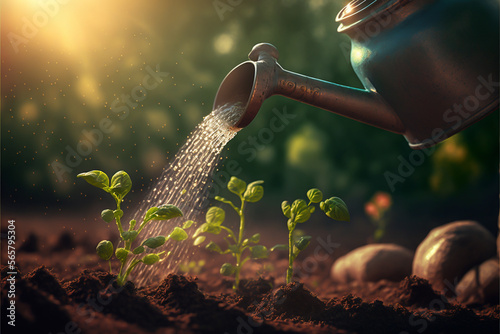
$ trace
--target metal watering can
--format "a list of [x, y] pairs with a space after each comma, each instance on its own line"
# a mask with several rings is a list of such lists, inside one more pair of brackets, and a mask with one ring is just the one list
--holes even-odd
[[275, 94], [284, 96], [396, 133], [403, 134], [412, 148], [418, 149], [431, 146], [449, 137], [481, 119], [499, 107], [499, 0], [353, 0], [339, 12], [336, 19], [340, 24], [338, 31], [347, 34], [351, 40], [351, 63], [365, 90], [352, 88], [287, 71], [277, 63], [279, 52], [272, 44], [262, 43], [253, 47], [248, 60], [234, 68], [221, 83], [214, 102], [214, 109], [223, 105], [240, 103], [245, 109], [234, 128], [243, 128], [251, 122], [258, 112], [264, 100]]

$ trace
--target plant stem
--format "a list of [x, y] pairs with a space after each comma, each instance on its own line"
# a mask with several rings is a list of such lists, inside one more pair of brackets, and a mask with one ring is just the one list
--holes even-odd
[[233, 242], [238, 242], [238, 241], [232, 230], [222, 225], [221, 224], [220, 228], [228, 232], [228, 236], [232, 238], [235, 241]]
[[235, 280], [233, 286], [233, 290], [237, 290], [239, 286], [240, 276], [241, 265], [240, 262], [241, 258], [241, 254], [236, 254], [236, 259], [235, 276]]
[[[121, 217], [119, 217], [118, 215], [116, 216], [115, 217], [116, 222], [120, 235], [124, 232], [121, 222]], [[120, 210], [120, 206], [121, 200], [117, 197], [114, 194], [113, 197], [114, 197], [116, 202], [117, 210]]]
[[236, 255], [235, 281], [233, 287], [234, 290], [237, 290], [239, 286], [240, 277], [241, 263], [241, 258], [242, 252], [241, 248], [243, 240], [244, 231], [245, 223], [244, 216], [243, 212], [245, 203], [244, 199], [240, 196], [241, 202], [241, 206], [239, 210], [237, 211], [240, 217], [240, 224], [238, 242], [237, 246], [239, 251]]
[[243, 212], [244, 210], [245, 202], [243, 198], [241, 198], [241, 207], [238, 213], [239, 213], [240, 219], [240, 228], [239, 232], [238, 245], [241, 245], [243, 238], [244, 229], [245, 225], [245, 221]]
[[118, 280], [122, 275], [122, 273], [124, 265], [126, 260], [125, 261], [121, 261], [120, 270], [119, 268], [118, 276]]
[[108, 261], [109, 263], [110, 274], [112, 274], [112, 271], [111, 260]]
[[289, 265], [287, 269], [286, 280], [286, 284], [291, 283], [293, 276], [293, 260], [294, 262], [293, 253], [293, 229], [290, 229], [289, 232]]
[[141, 260], [134, 260], [127, 269], [123, 276], [119, 276], [117, 280], [118, 285], [123, 285], [126, 281], [129, 275], [132, 270], [137, 264], [141, 262]]

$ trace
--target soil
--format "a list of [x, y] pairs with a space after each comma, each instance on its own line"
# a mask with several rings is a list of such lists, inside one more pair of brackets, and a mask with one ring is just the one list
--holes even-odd
[[[153, 333], [384, 333], [499, 333], [500, 305], [463, 305], [433, 290], [427, 281], [415, 276], [407, 277], [400, 282], [383, 281], [371, 283], [335, 284], [328, 279], [329, 264], [319, 264], [314, 275], [306, 275], [289, 284], [284, 284], [282, 276], [287, 260], [277, 253], [266, 263], [251, 265], [244, 272], [239, 291], [232, 292], [232, 281], [221, 277], [218, 273], [219, 263], [209, 261], [213, 254], [201, 252], [198, 257], [208, 259], [196, 275], [177, 272], [144, 287], [137, 287], [131, 281], [121, 288], [115, 284], [115, 276], [105, 269], [107, 264], [92, 253], [89, 238], [75, 241], [72, 235], [66, 234], [55, 239], [54, 246], [47, 245], [40, 251], [43, 239], [35, 235], [27, 235], [25, 241], [27, 245], [19, 250], [15, 277], [16, 307], [16, 327], [7, 326], [2, 318], [2, 330], [8, 333]], [[1, 274], [1, 299], [3, 307], [9, 305], [8, 293], [10, 286], [8, 268], [3, 267]]]

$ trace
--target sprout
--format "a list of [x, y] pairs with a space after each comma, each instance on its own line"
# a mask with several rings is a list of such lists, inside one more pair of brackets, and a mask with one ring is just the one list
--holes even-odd
[[286, 283], [291, 283], [293, 276], [293, 263], [299, 253], [307, 248], [311, 241], [312, 237], [305, 235], [296, 238], [296, 225], [299, 223], [304, 223], [309, 220], [311, 214], [315, 212], [315, 207], [310, 205], [314, 203], [320, 203], [320, 208], [329, 217], [336, 220], [345, 221], [349, 221], [349, 213], [346, 205], [339, 197], [333, 197], [322, 202], [323, 194], [319, 189], [313, 188], [306, 193], [310, 203], [308, 205], [305, 200], [299, 199], [295, 200], [291, 205], [286, 201], [282, 202], [281, 206], [284, 216], [288, 218], [287, 225], [289, 232], [289, 245], [276, 245], [271, 248], [271, 251], [282, 250], [288, 250], [289, 256], [289, 263], [286, 275]]
[[103, 190], [110, 194], [115, 200], [116, 204], [116, 210], [105, 209], [101, 212], [101, 216], [104, 221], [108, 223], [115, 220], [120, 236], [124, 246], [114, 250], [113, 244], [107, 240], [103, 240], [97, 245], [96, 250], [99, 257], [104, 260], [109, 261], [110, 271], [112, 273], [111, 264], [111, 259], [114, 253], [116, 258], [120, 263], [120, 269], [118, 273], [117, 280], [118, 285], [124, 285], [131, 272], [137, 264], [142, 263], [146, 265], [153, 265], [169, 254], [164, 252], [146, 254], [141, 258], [136, 258], [129, 262], [130, 257], [142, 254], [146, 251], [146, 247], [152, 250], [162, 246], [169, 239], [180, 241], [184, 240], [188, 238], [187, 234], [184, 229], [189, 228], [193, 223], [191, 220], [184, 223], [183, 228], [175, 227], [168, 237], [158, 236], [149, 238], [143, 241], [141, 245], [131, 250], [132, 244], [147, 225], [154, 220], [167, 220], [178, 217], [183, 215], [181, 210], [175, 206], [170, 204], [165, 204], [158, 207], [152, 207], [148, 209], [141, 224], [136, 228], [136, 220], [130, 221], [128, 230], [124, 230], [122, 224], [123, 211], [120, 209], [120, 205], [124, 198], [130, 191], [132, 187], [132, 183], [128, 174], [124, 171], [120, 171], [114, 174], [110, 183], [108, 175], [101, 171], [95, 170], [89, 172], [78, 174], [78, 178], [82, 178], [90, 184]]
[[[206, 214], [206, 222], [198, 227], [193, 236], [194, 240], [194, 245], [199, 245], [203, 243], [206, 237], [199, 234], [206, 233], [218, 235], [224, 230], [227, 234], [225, 238], [228, 245], [226, 250], [222, 250], [222, 248], [213, 241], [209, 242], [205, 247], [207, 250], [221, 254], [231, 254], [235, 259], [235, 265], [226, 262], [220, 269], [220, 273], [225, 276], [234, 276], [235, 280], [232, 288], [237, 291], [240, 280], [240, 272], [243, 265], [250, 259], [258, 259], [267, 258], [269, 252], [265, 246], [260, 245], [256, 245], [260, 240], [260, 234], [255, 234], [248, 238], [244, 238], [245, 220], [243, 212], [246, 202], [258, 202], [263, 196], [264, 190], [262, 185], [263, 181], [256, 181], [249, 184], [233, 176], [229, 181], [227, 186], [229, 190], [240, 198], [241, 204], [239, 208], [229, 200], [219, 196], [214, 197], [216, 200], [229, 205], [236, 211], [240, 218], [240, 225], [238, 234], [228, 227], [223, 225], [226, 216], [224, 209], [217, 207], [211, 207]], [[251, 252], [246, 258], [242, 256], [247, 249]]]

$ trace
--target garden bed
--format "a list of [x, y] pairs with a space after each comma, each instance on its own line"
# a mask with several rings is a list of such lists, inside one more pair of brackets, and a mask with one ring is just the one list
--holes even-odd
[[[300, 283], [294, 282], [285, 286], [283, 276], [287, 260], [277, 253], [268, 260], [252, 265], [248, 272], [243, 272], [240, 292], [232, 292], [232, 281], [222, 278], [218, 273], [219, 264], [209, 260], [212, 256], [204, 250], [199, 252], [197, 258], [206, 260], [206, 264], [199, 267], [197, 274], [175, 273], [144, 287], [136, 287], [130, 282], [120, 288], [113, 283], [115, 276], [106, 271], [104, 265], [92, 251], [91, 242], [83, 240], [76, 243], [66, 236], [66, 245], [60, 244], [49, 251], [35, 252], [29, 247], [17, 255], [19, 273], [16, 277], [16, 332], [59, 333], [97, 333], [346, 333], [498, 333], [500, 307], [496, 305], [461, 305], [435, 292], [425, 280], [413, 276], [397, 282], [334, 284], [329, 279], [329, 265], [319, 265], [314, 275], [306, 275], [300, 278]], [[7, 269], [2, 268], [2, 306], [7, 302]]]

